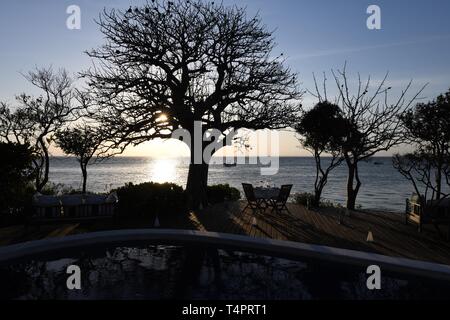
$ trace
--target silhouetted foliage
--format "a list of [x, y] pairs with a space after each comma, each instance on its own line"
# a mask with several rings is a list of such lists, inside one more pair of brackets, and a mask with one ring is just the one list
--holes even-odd
[[158, 215], [179, 215], [187, 212], [185, 196], [183, 188], [175, 184], [169, 183], [160, 184], [158, 183], [149, 182], [147, 183], [137, 184], [129, 183], [124, 186], [119, 188], [116, 190], [119, 200], [118, 207], [119, 217], [149, 217], [153, 218]]
[[[28, 73], [25, 77], [29, 82], [42, 91], [42, 95], [35, 97], [22, 93], [17, 98], [18, 106], [14, 111], [5, 103], [0, 103], [0, 137], [3, 141], [23, 144], [30, 143], [34, 154], [33, 163], [36, 171], [35, 180], [35, 186], [38, 191], [42, 190], [48, 181], [49, 169], [49, 148], [53, 141], [53, 133], [65, 124], [77, 118], [77, 113], [82, 107], [84, 99], [80, 93], [73, 88], [73, 81], [65, 70], [60, 70], [56, 73], [50, 68], [47, 69], [43, 68]], [[78, 103], [74, 102], [78, 99]]]
[[[327, 182], [329, 174], [332, 170], [341, 164], [343, 158], [341, 150], [347, 130], [347, 121], [343, 119], [341, 110], [338, 106], [327, 101], [321, 101], [310, 110], [304, 113], [300, 121], [295, 127], [296, 131], [301, 135], [300, 139], [302, 146], [314, 156], [316, 167], [316, 171], [314, 187], [314, 197], [311, 204], [315, 206], [319, 206], [322, 192]], [[331, 158], [321, 159], [324, 153], [328, 154]]]
[[[370, 75], [364, 83], [359, 75], [356, 87], [350, 85], [345, 64], [342, 70], [332, 71], [338, 93], [334, 103], [340, 107], [343, 116], [347, 123], [347, 133], [342, 148], [343, 155], [348, 168], [347, 193], [347, 209], [355, 210], [356, 199], [362, 183], [359, 176], [358, 166], [359, 162], [364, 161], [382, 151], [387, 151], [405, 141], [405, 137], [402, 127], [400, 118], [411, 106], [423, 90], [423, 86], [419, 91], [407, 98], [413, 82], [409, 82], [396, 99], [392, 100], [389, 97], [389, 92], [392, 88], [386, 85], [388, 74], [376, 85], [372, 87]], [[328, 101], [326, 86], [326, 80], [324, 76], [323, 90], [322, 94], [316, 80], [316, 91], [315, 96], [321, 101]]]
[[99, 148], [102, 146], [103, 138], [100, 132], [93, 127], [90, 127], [85, 124], [83, 126], [79, 126], [72, 128], [67, 128], [56, 132], [55, 137], [57, 146], [61, 148], [66, 154], [75, 156], [80, 165], [83, 179], [82, 188], [82, 192], [86, 194], [87, 172], [87, 167], [95, 155], [99, 152]]
[[445, 183], [450, 188], [450, 90], [429, 103], [420, 103], [412, 110], [410, 110], [401, 117], [405, 129], [405, 133], [411, 144], [415, 146], [416, 150], [412, 153], [404, 155], [395, 155], [393, 159], [394, 167], [405, 177], [412, 183], [417, 194], [422, 196], [423, 199], [428, 199], [431, 191], [431, 200], [438, 200], [449, 196], [449, 192], [442, 189]]
[[315, 199], [315, 194], [304, 192], [303, 193], [299, 193], [295, 194], [295, 201], [296, 203], [306, 207], [311, 204], [314, 203]]
[[[31, 183], [33, 179], [34, 170], [33, 167], [33, 157], [31, 149], [28, 145], [23, 145], [12, 143], [4, 143], [0, 142], [0, 152], [1, 156], [0, 161], [0, 212], [1, 214], [21, 211], [31, 203], [31, 197], [33, 190]], [[1, 217], [0, 222], [3, 218], [5, 217]]]
[[217, 184], [219, 185], [208, 186], [207, 189], [208, 201], [212, 204], [221, 203], [227, 201], [235, 201], [239, 200], [241, 196], [239, 190], [233, 187], [229, 186], [229, 184]]
[[193, 160], [195, 146], [201, 144], [199, 149], [203, 151], [206, 145], [193, 139], [194, 121], [202, 123], [202, 134], [213, 128], [221, 131], [225, 137], [233, 129], [245, 128], [252, 129], [273, 129], [286, 128], [297, 121], [302, 106], [297, 101], [302, 96], [297, 87], [296, 76], [285, 65], [281, 56], [274, 57], [273, 50], [275, 45], [271, 32], [266, 30], [259, 16], [248, 18], [245, 10], [236, 6], [226, 7], [222, 4], [209, 3], [198, 0], [186, 0], [150, 2], [132, 11], [104, 10], [98, 22], [106, 44], [88, 54], [100, 63], [83, 74], [88, 80], [93, 100], [97, 107], [92, 110], [92, 116], [111, 132], [111, 148], [124, 148], [129, 145], [134, 145], [156, 138], [170, 138], [173, 131], [179, 128], [185, 129], [191, 133], [191, 163], [188, 176], [187, 189], [193, 207], [197, 207], [200, 203], [207, 204], [207, 191], [208, 163], [195, 164]]
[[[442, 187], [443, 181], [437, 178], [436, 158], [430, 153], [426, 153], [419, 151], [415, 151], [415, 152], [402, 155], [396, 153], [393, 157], [393, 165], [405, 178], [411, 182], [417, 195], [424, 201], [431, 200], [438, 200], [448, 197], [450, 194], [443, 191]], [[447, 157], [443, 159], [445, 161], [441, 168], [441, 178], [444, 177], [448, 188], [450, 185], [450, 158], [447, 154]], [[437, 182], [439, 181], [439, 188]]]

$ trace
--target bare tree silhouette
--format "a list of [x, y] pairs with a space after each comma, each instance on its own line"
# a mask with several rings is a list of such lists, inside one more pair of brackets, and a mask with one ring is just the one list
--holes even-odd
[[[303, 147], [313, 155], [316, 166], [316, 172], [314, 186], [314, 206], [319, 206], [323, 189], [328, 181], [328, 177], [332, 170], [339, 166], [343, 162], [342, 148], [342, 144], [346, 134], [346, 121], [342, 116], [341, 110], [338, 106], [327, 101], [322, 101], [317, 104], [310, 110], [304, 113], [300, 121], [295, 127], [296, 131], [302, 136], [299, 139]], [[324, 161], [323, 156], [325, 153], [331, 157]]]
[[396, 154], [393, 158], [394, 167], [406, 178], [411, 181], [417, 194], [422, 196], [421, 199], [427, 200], [428, 192], [431, 191], [431, 200], [439, 200], [450, 196], [447, 190], [450, 185], [450, 90], [444, 94], [439, 95], [436, 99], [427, 103], [420, 103], [416, 105], [414, 109], [410, 110], [403, 115], [401, 119], [406, 130], [406, 135], [410, 144], [415, 145], [415, 152], [403, 155]]
[[[404, 142], [405, 135], [400, 118], [411, 107], [425, 87], [408, 97], [412, 84], [412, 80], [407, 84], [398, 97], [393, 100], [389, 99], [389, 92], [392, 88], [387, 86], [388, 72], [379, 83], [373, 86], [370, 75], [364, 83], [359, 73], [356, 86], [350, 84], [345, 64], [342, 70], [331, 70], [337, 89], [337, 95], [334, 102], [341, 108], [343, 116], [347, 123], [347, 133], [342, 148], [343, 155], [348, 168], [347, 195], [347, 208], [354, 211], [358, 193], [362, 184], [359, 174], [359, 163], [382, 151], [386, 151]], [[316, 92], [312, 94], [321, 101], [327, 101], [326, 77], [324, 76], [323, 88], [322, 91], [315, 80]], [[350, 92], [356, 88], [356, 92]]]
[[109, 129], [111, 134], [111, 148], [124, 148], [130, 145], [136, 145], [154, 138], [170, 138], [173, 131], [179, 128], [187, 129], [191, 134], [191, 161], [187, 184], [187, 188], [192, 208], [207, 204], [206, 190], [208, 173], [208, 162], [194, 163], [194, 152], [197, 148], [203, 151], [207, 143], [193, 140], [194, 121], [201, 122], [202, 134], [213, 128], [220, 130], [225, 136], [232, 129], [246, 128], [251, 129], [276, 129], [288, 127], [298, 118], [301, 108], [299, 101], [302, 94], [297, 87], [296, 75], [285, 66], [283, 57], [273, 57], [274, 41], [271, 32], [267, 31], [259, 16], [248, 18], [245, 9], [200, 1], [179, 1], [153, 2], [125, 12], [114, 10], [102, 12], [98, 23], [105, 38], [104, 45], [87, 53], [98, 62], [82, 75], [88, 78], [91, 94], [96, 104], [91, 114], [103, 126]]
[[[55, 135], [56, 144], [63, 150], [65, 154], [75, 156], [80, 165], [82, 176], [82, 192], [86, 194], [87, 176], [87, 168], [89, 164], [91, 164], [97, 160], [102, 159], [102, 148], [104, 141], [104, 137], [102, 131], [95, 127], [84, 123], [84, 124], [76, 126], [72, 128], [65, 128], [57, 131]], [[106, 154], [105, 158], [109, 157]]]
[[50, 157], [49, 148], [53, 141], [53, 136], [57, 129], [69, 122], [77, 120], [80, 116], [79, 111], [85, 108], [83, 101], [82, 94], [73, 87], [73, 80], [69, 75], [66, 70], [61, 69], [56, 72], [50, 67], [48, 68], [38, 68], [24, 76], [29, 82], [42, 91], [41, 95], [37, 97], [33, 97], [24, 93], [20, 94], [17, 98], [19, 105], [14, 111], [5, 103], [1, 103], [0, 108], [0, 138], [8, 142], [14, 142], [22, 144], [29, 144], [33, 149], [35, 158], [33, 160], [36, 171], [36, 177], [35, 186], [37, 191], [41, 191], [47, 183], [49, 178], [49, 165]]

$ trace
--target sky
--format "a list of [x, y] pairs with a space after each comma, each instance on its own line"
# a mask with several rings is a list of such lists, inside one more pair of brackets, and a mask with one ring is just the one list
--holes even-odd
[[[354, 80], [358, 72], [364, 78], [370, 74], [375, 84], [389, 71], [388, 85], [393, 87], [392, 93], [394, 98], [410, 80], [414, 80], [413, 91], [428, 83], [420, 97], [424, 101], [432, 99], [450, 88], [450, 21], [447, 16], [450, 11], [450, 0], [413, 1], [401, 0], [390, 1], [336, 0], [224, 0], [224, 4], [246, 7], [250, 16], [259, 13], [269, 30], [273, 30], [277, 46], [275, 54], [283, 53], [287, 63], [293, 71], [298, 73], [301, 89], [313, 89], [313, 72], [319, 76], [324, 72], [329, 73], [331, 69], [340, 69], [346, 61], [349, 74]], [[2, 0], [0, 14], [0, 100], [14, 105], [14, 96], [22, 92], [37, 93], [21, 75], [38, 66], [64, 67], [74, 74], [91, 66], [91, 61], [84, 52], [102, 44], [102, 36], [94, 20], [104, 8], [126, 9], [131, 5], [138, 5], [144, 1], [136, 0], [38, 0]], [[187, 147], [176, 141], [154, 141], [125, 151], [125, 155], [162, 157], [188, 154]], [[294, 133], [281, 132], [279, 146], [281, 156], [309, 155], [306, 151], [301, 149]], [[66, 10], [69, 5], [78, 5], [81, 10], [81, 30], [69, 30], [66, 26], [67, 15]], [[366, 9], [371, 5], [378, 5], [381, 11], [381, 30], [368, 30], [366, 23], [369, 16]], [[302, 101], [305, 109], [311, 108], [317, 100], [312, 96], [306, 93]], [[379, 155], [389, 155], [398, 149]], [[53, 149], [55, 156], [61, 153]], [[400, 152], [408, 148], [401, 147]]]

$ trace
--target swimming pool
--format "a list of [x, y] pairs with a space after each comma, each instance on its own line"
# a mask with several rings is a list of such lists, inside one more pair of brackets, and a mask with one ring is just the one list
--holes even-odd
[[[442, 265], [314, 245], [214, 233], [176, 230], [123, 230], [88, 234], [24, 243], [0, 249], [0, 299], [59, 299], [63, 300], [84, 299], [92, 300], [101, 299], [172, 299], [257, 300], [378, 299], [450, 299], [450, 267]], [[369, 290], [366, 283], [368, 277], [366, 270], [369, 265], [378, 265], [381, 269], [381, 290]], [[68, 290], [66, 282], [70, 275], [66, 272], [69, 265], [77, 265], [81, 271], [81, 290]]]

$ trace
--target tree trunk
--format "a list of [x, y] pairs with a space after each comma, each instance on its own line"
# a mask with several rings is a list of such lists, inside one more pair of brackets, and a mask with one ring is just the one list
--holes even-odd
[[436, 200], [440, 200], [441, 196], [441, 192], [442, 176], [442, 166], [443, 166], [442, 162], [440, 155], [438, 161], [438, 162], [435, 174], [436, 192]]
[[209, 165], [205, 163], [201, 164], [196, 164], [190, 163], [186, 190], [188, 198], [188, 205], [190, 209], [198, 209], [201, 204], [204, 208], [208, 205], [207, 194], [207, 186]]
[[[186, 189], [188, 205], [189, 208], [195, 210], [200, 208], [200, 206], [206, 207], [208, 205], [207, 194], [207, 188], [208, 176], [209, 164], [204, 161], [203, 156], [204, 145], [203, 141], [197, 142], [194, 135], [191, 144], [191, 156]], [[200, 148], [196, 143], [201, 143]], [[198, 153], [196, 158], [195, 154], [196, 151]]]
[[315, 191], [313, 203], [312, 202], [313, 207], [317, 207], [316, 208], [320, 206], [320, 203], [322, 190], [316, 188]]
[[314, 199], [312, 205], [315, 207], [319, 207], [322, 190], [321, 185], [321, 179], [320, 175], [321, 167], [320, 156], [317, 151], [316, 149], [314, 155], [316, 166], [316, 173], [314, 187]]
[[324, 172], [318, 179], [318, 183], [315, 184], [315, 188], [314, 201], [313, 206], [318, 207], [320, 206], [321, 196], [321, 195], [326, 184], [327, 184], [328, 172]]
[[314, 155], [316, 164], [316, 174], [314, 186], [314, 197], [313, 204], [311, 204], [315, 207], [319, 207], [320, 206], [321, 196], [322, 193], [324, 188], [327, 183], [328, 177], [330, 171], [330, 167], [325, 170], [322, 169], [320, 154], [316, 151]]
[[[356, 204], [356, 200], [361, 184], [359, 178], [357, 162], [353, 162], [349, 159], [347, 159], [346, 158], [349, 171], [348, 179], [347, 184], [347, 203], [346, 205], [347, 209], [351, 210], [355, 210]], [[356, 180], [356, 184], [355, 186], [355, 182]]]
[[42, 168], [38, 165], [35, 162], [35, 174], [36, 172], [35, 181], [35, 187], [37, 192], [41, 192], [42, 190], [42, 188], [40, 188], [41, 177], [42, 173]]
[[86, 193], [87, 179], [87, 168], [82, 166], [81, 166], [83, 182], [82, 189], [82, 193], [84, 194]]
[[43, 161], [44, 159], [43, 168], [43, 177], [39, 174], [36, 180], [36, 188], [37, 192], [41, 192], [42, 190], [48, 182], [49, 178], [49, 156], [47, 148], [45, 145], [45, 143], [41, 138], [38, 142], [41, 147], [42, 151], [44, 154]]
[[194, 123], [194, 127], [190, 131], [191, 136], [190, 155], [190, 163], [186, 188], [187, 198], [187, 202], [189, 209], [197, 210], [201, 207], [205, 208], [208, 204], [207, 193], [207, 189], [209, 165], [208, 159], [204, 159], [204, 151], [207, 146], [207, 142], [203, 140], [205, 128], [201, 127], [197, 127]]

